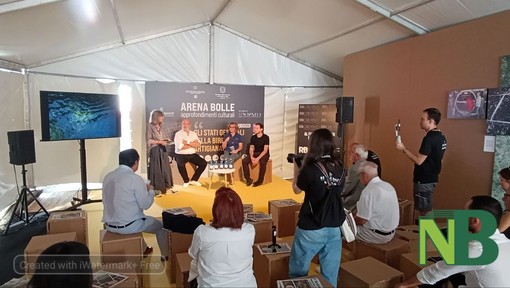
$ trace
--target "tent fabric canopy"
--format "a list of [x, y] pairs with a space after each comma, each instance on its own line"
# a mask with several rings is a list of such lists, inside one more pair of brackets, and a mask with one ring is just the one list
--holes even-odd
[[[1, 132], [34, 128], [36, 136], [37, 163], [29, 166], [29, 183], [39, 185], [78, 181], [80, 169], [77, 159], [77, 143], [70, 141], [48, 143], [37, 141], [40, 134], [39, 90], [117, 93], [122, 87], [131, 91], [129, 111], [125, 115], [130, 117], [131, 145], [143, 152], [146, 117], [144, 111], [144, 81], [192, 82], [265, 86], [265, 117], [267, 132], [272, 138], [271, 153], [275, 172], [281, 177], [291, 177], [292, 165], [285, 162], [285, 154], [294, 152], [298, 108], [299, 104], [333, 103], [335, 98], [343, 94], [343, 60], [346, 55], [399, 40], [424, 34], [456, 24], [510, 9], [510, 0], [484, 1], [470, 0], [259, 0], [0, 0], [0, 83], [3, 88], [0, 92], [3, 110]], [[116, 139], [88, 140], [89, 181], [99, 182], [105, 174], [117, 165], [116, 157], [121, 146]], [[0, 211], [16, 198], [16, 173], [6, 160], [0, 163]], [[5, 141], [0, 143], [0, 154], [7, 160], [9, 149]], [[94, 78], [108, 78], [122, 81], [106, 84], [97, 82]]]
[[[4, 68], [25, 68], [53, 73], [57, 63], [92, 54], [98, 55], [96, 63], [90, 63], [92, 69], [104, 62], [114, 48], [125, 48], [116, 57], [122, 57], [126, 51], [139, 50], [129, 46], [135, 44], [148, 45], [157, 42], [168, 42], [153, 46], [145, 58], [155, 56], [161, 56], [148, 62], [172, 62], [169, 68], [155, 76], [111, 72], [107, 75], [99, 69], [97, 76], [108, 76], [116, 78], [163, 80], [173, 80], [223, 83], [226, 79], [215, 79], [215, 70], [226, 70], [231, 68], [222, 66], [217, 54], [226, 53], [222, 48], [227, 45], [216, 35], [229, 31], [246, 40], [323, 73], [333, 79], [316, 85], [338, 85], [343, 75], [343, 59], [346, 55], [398, 40], [433, 31], [456, 24], [510, 9], [510, 0], [487, 1], [465, 0], [419, 0], [415, 1], [389, 0], [282, 0], [278, 1], [268, 0], [247, 1], [243, 0], [153, 0], [149, 1], [129, 0], [21, 0], [17, 1], [0, 0], [0, 66]], [[176, 71], [183, 57], [195, 57], [201, 69], [192, 73], [188, 71]], [[92, 71], [79, 73], [90, 76]], [[123, 68], [135, 70], [136, 66]], [[247, 66], [235, 67], [237, 71]], [[68, 73], [59, 69], [59, 73]]]

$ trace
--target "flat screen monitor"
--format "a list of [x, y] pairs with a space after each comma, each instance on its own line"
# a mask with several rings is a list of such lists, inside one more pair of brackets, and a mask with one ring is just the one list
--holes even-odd
[[42, 136], [42, 141], [50, 141], [73, 140], [105, 138], [121, 137], [120, 113], [118, 95], [112, 94], [83, 93], [75, 92], [40, 91], [41, 124]]

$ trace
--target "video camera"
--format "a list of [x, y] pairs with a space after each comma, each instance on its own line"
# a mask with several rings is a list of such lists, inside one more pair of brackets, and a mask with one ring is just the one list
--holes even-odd
[[298, 167], [301, 167], [303, 159], [304, 159], [305, 154], [297, 154], [289, 153], [287, 157], [287, 158], [288, 163], [296, 163]]

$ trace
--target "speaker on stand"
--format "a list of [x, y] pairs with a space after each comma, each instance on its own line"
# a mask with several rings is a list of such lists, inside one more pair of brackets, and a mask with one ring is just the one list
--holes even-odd
[[353, 123], [354, 113], [354, 97], [337, 97], [336, 100], [336, 106], [337, 110], [336, 115], [336, 122], [339, 124], [338, 127], [337, 135], [340, 139], [340, 143], [341, 143], [339, 152], [343, 161], [345, 166], [344, 155], [344, 146], [345, 124], [349, 123]]
[[[22, 177], [23, 185], [18, 193], [18, 197], [15, 203], [15, 205], [9, 221], [4, 231], [3, 236], [7, 234], [15, 217], [16, 217], [26, 225], [28, 225], [38, 212], [42, 209], [47, 216], [50, 216], [47, 211], [27, 186], [25, 165], [34, 163], [36, 162], [35, 155], [34, 134], [34, 130], [24, 130], [20, 131], [11, 131], [7, 132], [8, 140], [10, 164], [22, 166]], [[30, 195], [35, 202], [39, 205], [40, 209], [34, 215], [30, 215], [28, 208], [28, 195]], [[18, 207], [20, 208], [18, 212]]]

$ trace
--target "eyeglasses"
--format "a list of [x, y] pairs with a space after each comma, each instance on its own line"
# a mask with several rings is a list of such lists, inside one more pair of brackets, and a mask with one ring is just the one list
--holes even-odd
[[510, 197], [510, 194], [505, 193], [504, 195], [503, 193], [503, 198], [506, 199], [508, 197]]

